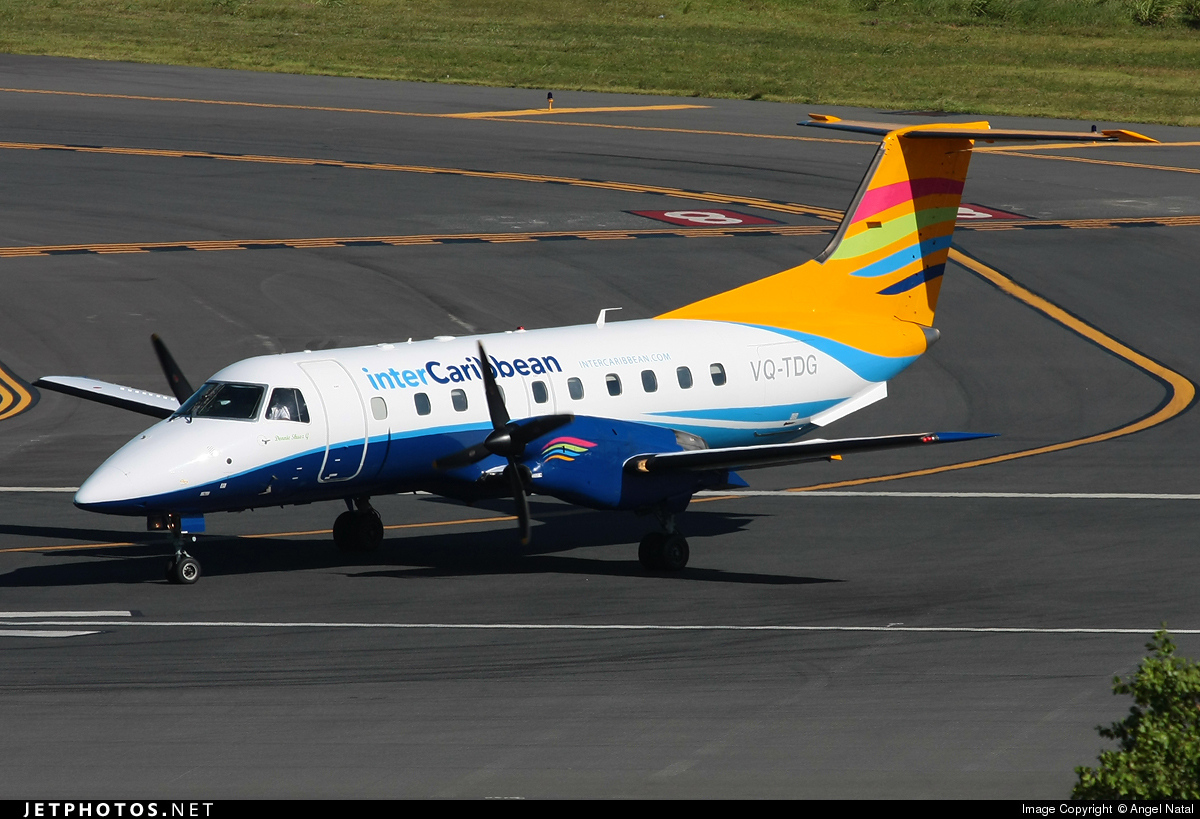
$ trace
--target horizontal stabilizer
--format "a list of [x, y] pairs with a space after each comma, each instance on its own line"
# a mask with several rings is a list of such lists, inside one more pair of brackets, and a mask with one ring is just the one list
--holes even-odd
[[911, 125], [842, 120], [833, 116], [809, 114], [810, 120], [799, 125], [881, 136], [896, 132], [907, 138], [938, 139], [979, 139], [987, 142], [1004, 141], [1114, 142], [1121, 141], [1155, 141], [1148, 137], [1126, 131], [1084, 132], [1012, 129], [993, 129], [986, 127], [987, 123], [965, 123], [960, 126], [950, 123]]
[[815, 439], [791, 443], [774, 444], [637, 455], [625, 461], [624, 468], [628, 472], [657, 473], [759, 468], [819, 460], [854, 452], [873, 451], [939, 443], [949, 443], [993, 437], [991, 433], [947, 432], [922, 433], [832, 440]]
[[38, 379], [33, 385], [39, 388], [57, 392], [136, 412], [158, 418], [167, 418], [178, 409], [179, 403], [176, 398], [84, 377], [49, 376]]

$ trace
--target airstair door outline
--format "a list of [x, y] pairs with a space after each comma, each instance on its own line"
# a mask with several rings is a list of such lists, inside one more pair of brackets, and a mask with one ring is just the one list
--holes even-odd
[[319, 482], [326, 483], [350, 480], [358, 475], [365, 459], [367, 446], [367, 426], [365, 405], [349, 374], [341, 364], [333, 360], [302, 362], [300, 366], [314, 383], [324, 411], [326, 430], [326, 451], [318, 478]]

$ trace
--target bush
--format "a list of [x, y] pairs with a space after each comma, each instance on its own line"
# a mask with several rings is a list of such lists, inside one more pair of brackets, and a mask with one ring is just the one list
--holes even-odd
[[1179, 6], [1179, 17], [1182, 23], [1191, 28], [1200, 28], [1200, 0], [1182, 0]]
[[1134, 22], [1143, 25], [1160, 25], [1166, 22], [1172, 17], [1175, 10], [1175, 3], [1170, 0], [1129, 0], [1130, 13]]
[[1123, 721], [1096, 728], [1101, 736], [1119, 741], [1119, 750], [1101, 752], [1098, 768], [1076, 767], [1079, 779], [1072, 792], [1073, 799], [1200, 799], [1200, 663], [1175, 656], [1175, 647], [1165, 628], [1156, 633], [1146, 647], [1153, 654], [1142, 661], [1134, 678], [1127, 682], [1114, 677], [1113, 694], [1129, 694], [1135, 699], [1129, 714]]

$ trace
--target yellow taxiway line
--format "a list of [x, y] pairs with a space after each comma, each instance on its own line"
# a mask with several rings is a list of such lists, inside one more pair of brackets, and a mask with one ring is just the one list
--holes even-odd
[[952, 248], [950, 258], [991, 283], [1003, 292], [1026, 304], [1057, 323], [1075, 332], [1156, 379], [1166, 387], [1167, 397], [1156, 410], [1116, 429], [1071, 440], [1000, 455], [929, 468], [859, 479], [831, 482], [792, 488], [793, 492], [807, 492], [848, 487], [936, 474], [1015, 460], [1101, 442], [1136, 433], [1165, 422], [1185, 411], [1195, 399], [1196, 388], [1187, 378], [1124, 344], [1045, 298], [1031, 291], [999, 271]]
[[838, 210], [771, 200], [670, 187], [547, 175], [375, 162], [362, 162], [317, 158], [122, 147], [41, 143], [0, 142], [0, 150], [52, 151], [181, 159], [201, 159], [233, 162], [372, 170], [435, 175], [449, 175], [465, 177], [567, 185], [588, 188], [653, 194], [674, 198], [723, 204], [734, 204], [785, 213], [810, 215], [829, 221], [840, 221], [842, 212]]
[[29, 409], [37, 403], [36, 393], [32, 392], [24, 382], [0, 364], [0, 420], [13, 417]]

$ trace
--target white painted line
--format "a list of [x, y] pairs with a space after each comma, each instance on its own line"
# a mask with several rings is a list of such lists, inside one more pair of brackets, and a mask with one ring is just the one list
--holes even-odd
[[86, 617], [91, 618], [114, 617], [133, 617], [133, 611], [110, 611], [101, 610], [97, 611], [12, 611], [5, 612], [0, 611], [0, 619], [36, 618]]
[[[1066, 627], [1062, 628], [1004, 627], [905, 626], [898, 624], [885, 626], [819, 625], [691, 625], [513, 623], [388, 623], [332, 622], [177, 621], [128, 620], [63, 621], [48, 620], [27, 624], [42, 626], [87, 626], [98, 627], [131, 626], [177, 628], [328, 629], [429, 630], [582, 631], [739, 632], [888, 632], [913, 633], [1023, 634], [1152, 635], [1162, 627], [1116, 628]], [[1200, 629], [1186, 629], [1170, 628], [1170, 633], [1178, 635], [1200, 635]]]
[[1142, 493], [1044, 493], [1022, 492], [959, 492], [839, 491], [823, 490], [807, 491], [785, 490], [736, 490], [727, 492], [715, 491], [700, 491], [697, 496], [777, 497], [862, 497], [915, 498], [1004, 498], [1027, 499], [1076, 499], [1099, 500], [1200, 500], [1200, 494]]
[[60, 638], [82, 636], [101, 633], [97, 631], [49, 631], [14, 629], [0, 629], [0, 637], [28, 637], [51, 638]]
[[14, 486], [0, 486], [0, 492], [25, 493], [73, 493], [77, 491], [79, 487], [36, 487]]

